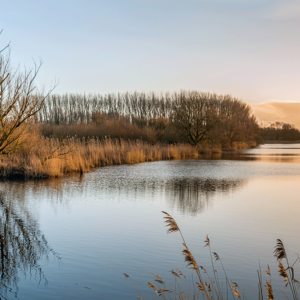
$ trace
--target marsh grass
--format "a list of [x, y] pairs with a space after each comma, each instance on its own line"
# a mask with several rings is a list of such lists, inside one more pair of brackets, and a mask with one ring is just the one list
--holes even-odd
[[67, 173], [76, 172], [84, 173], [89, 171], [93, 168], [102, 166], [139, 163], [163, 160], [168, 160], [194, 158], [199, 158], [199, 150], [187, 144], [183, 144], [171, 145], [158, 143], [154, 145], [138, 140], [133, 141], [129, 140], [105, 139], [89, 138], [89, 139], [73, 137], [68, 137], [62, 140], [55, 138], [49, 138], [41, 136], [38, 132], [32, 132], [24, 137], [23, 144], [19, 147], [17, 151], [9, 155], [0, 157], [0, 176], [4, 178], [13, 178], [18, 177], [35, 178], [58, 177]]
[[[179, 299], [177, 300], [194, 299], [220, 300], [227, 299], [248, 299], [239, 285], [228, 277], [222, 261], [220, 257], [216, 252], [212, 252], [209, 238], [207, 235], [204, 242], [209, 251], [211, 260], [211, 270], [208, 272], [203, 266], [199, 266], [193, 255], [189, 249], [186, 243], [182, 233], [177, 223], [173, 217], [166, 212], [163, 211], [165, 222], [168, 228], [167, 233], [172, 233], [179, 232], [182, 239], [183, 249], [182, 253], [188, 268], [192, 270], [192, 275], [189, 279], [177, 268], [175, 272], [173, 268], [171, 272], [174, 277], [174, 283], [166, 283], [160, 275], [156, 275], [150, 272], [154, 278], [152, 282], [148, 280], [148, 287], [154, 291], [157, 296], [152, 299]], [[289, 262], [283, 242], [279, 238], [275, 247], [274, 254], [278, 262], [278, 272], [280, 277], [282, 277], [285, 284], [285, 288], [289, 289], [291, 299], [284, 290], [279, 289], [283, 298], [298, 300], [298, 295], [297, 290], [300, 286], [300, 282], [295, 277], [294, 266], [299, 259], [299, 255], [291, 265]], [[258, 299], [263, 300], [265, 295], [268, 300], [274, 299], [274, 294], [270, 268], [268, 264], [266, 271], [268, 278], [264, 286], [261, 268], [259, 265], [258, 276]], [[128, 274], [123, 273], [126, 279], [130, 282], [140, 295], [137, 299], [144, 300], [148, 299], [137, 286]], [[223, 272], [223, 277], [225, 281], [225, 290], [215, 267], [217, 263], [221, 265], [221, 269]]]
[[[13, 152], [8, 155], [4, 155], [0, 156], [0, 177], [13, 179], [18, 177], [27, 178], [37, 178], [60, 177], [67, 173], [78, 172], [82, 173], [87, 172], [94, 168], [102, 166], [139, 163], [165, 160], [188, 159], [196, 159], [202, 157], [206, 157], [210, 158], [212, 154], [221, 156], [222, 150], [220, 145], [211, 143], [206, 141], [200, 144], [196, 147], [186, 143], [177, 143], [157, 142], [157, 134], [150, 128], [146, 128], [142, 131], [135, 125], [129, 125], [124, 122], [124, 134], [113, 138], [104, 135], [104, 132], [114, 132], [93, 125], [47, 126], [33, 125], [21, 137], [19, 147]], [[253, 147], [248, 143], [240, 142], [234, 144], [234, 150]], [[112, 131], [115, 120], [110, 124], [110, 119], [107, 120]], [[120, 134], [122, 125], [117, 130]], [[142, 133], [143, 132], [141, 139], [138, 138]], [[51, 132], [55, 135], [49, 136]], [[98, 134], [94, 136], [91, 134]]]

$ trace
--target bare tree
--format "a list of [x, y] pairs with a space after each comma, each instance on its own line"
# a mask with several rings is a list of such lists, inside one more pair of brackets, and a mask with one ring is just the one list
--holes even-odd
[[215, 99], [211, 99], [211, 95], [194, 91], [189, 92], [181, 91], [179, 98], [179, 102], [176, 103], [173, 108], [173, 120], [175, 125], [187, 138], [190, 144], [196, 146], [202, 141], [209, 138], [211, 133], [216, 127], [218, 123], [218, 116], [213, 104]]
[[15, 150], [20, 145], [22, 136], [28, 127], [30, 123], [34, 120], [34, 116], [42, 109], [46, 96], [44, 93], [37, 91], [36, 87], [34, 83], [42, 63], [36, 64], [33, 69], [21, 71], [19, 68], [14, 68], [11, 66], [10, 51], [5, 56], [3, 50], [0, 53], [0, 155], [8, 154]]

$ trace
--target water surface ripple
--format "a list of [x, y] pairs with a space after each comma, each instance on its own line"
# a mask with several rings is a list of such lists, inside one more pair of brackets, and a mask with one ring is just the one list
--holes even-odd
[[[150, 271], [160, 275], [166, 281], [174, 282], [169, 270], [177, 268], [189, 276], [190, 272], [183, 260], [181, 239], [178, 233], [167, 235], [163, 220], [162, 210], [169, 212], [177, 221], [188, 245], [199, 264], [209, 269], [210, 261], [208, 249], [203, 247], [206, 234], [210, 236], [212, 249], [220, 255], [230, 278], [243, 288], [248, 299], [257, 299], [257, 270], [260, 261], [263, 271], [269, 263], [273, 277], [273, 285], [284, 288], [284, 284], [277, 274], [277, 265], [273, 254], [276, 238], [282, 238], [292, 260], [300, 250], [299, 228], [300, 224], [299, 192], [300, 188], [300, 144], [273, 144], [234, 153], [226, 153], [196, 160], [166, 161], [129, 165], [102, 167], [82, 176], [76, 175], [64, 178], [34, 181], [0, 182], [0, 298], [41, 299], [135, 299], [138, 295], [121, 273], [125, 272], [130, 275], [150, 300], [154, 295], [147, 285], [147, 281], [152, 279]], [[296, 277], [300, 279], [300, 273], [296, 271]], [[283, 294], [276, 294], [279, 300]], [[216, 263], [218, 271], [220, 266]]]

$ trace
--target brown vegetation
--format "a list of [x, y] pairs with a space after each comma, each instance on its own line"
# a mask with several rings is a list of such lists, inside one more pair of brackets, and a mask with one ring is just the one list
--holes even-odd
[[42, 109], [46, 96], [36, 90], [34, 83], [36, 77], [39, 71], [41, 64], [28, 71], [26, 70], [22, 72], [18, 69], [14, 69], [11, 67], [10, 56], [9, 54], [5, 56], [0, 52], [0, 155], [9, 154], [19, 147], [21, 142], [22, 136], [32, 121], [34, 116]]
[[[113, 121], [109, 120], [108, 125], [111, 121], [111, 126], [100, 127], [93, 124], [89, 125], [80, 124], [68, 125], [57, 125], [31, 126], [29, 130], [23, 134], [19, 141], [19, 147], [9, 154], [0, 156], [0, 177], [5, 178], [14, 178], [18, 177], [35, 178], [58, 177], [71, 172], [87, 172], [96, 167], [111, 165], [129, 164], [163, 160], [183, 159], [200, 158], [202, 154], [221, 153], [222, 151], [220, 145], [213, 144], [208, 141], [203, 142], [196, 147], [190, 145], [186, 143], [180, 143], [172, 144], [164, 142], [160, 142], [157, 136], [157, 132], [148, 127], [148, 130], [142, 131], [134, 124], [127, 124], [127, 126], [121, 126], [122, 130], [118, 129]], [[224, 150], [235, 150], [244, 149], [256, 146], [255, 142], [251, 143], [241, 142], [233, 142], [232, 148]], [[117, 137], [119, 138], [110, 138], [110, 136]]]
[[[195, 92], [181, 92], [174, 101], [169, 118], [159, 116], [153, 117], [137, 117], [117, 113], [98, 111], [91, 112], [89, 121], [83, 118], [82, 121], [72, 122], [49, 122], [36, 119], [36, 124], [31, 126], [28, 131], [22, 133], [18, 139], [18, 146], [9, 154], [0, 156], [0, 177], [40, 177], [59, 176], [71, 172], [85, 172], [94, 167], [117, 164], [126, 164], [162, 160], [192, 158], [198, 158], [200, 153], [219, 153], [223, 150], [237, 150], [255, 147], [258, 127], [247, 105], [239, 100], [233, 98]], [[187, 125], [182, 126], [186, 120]]]
[[46, 125], [44, 133], [48, 135], [55, 134], [58, 129], [60, 134], [75, 136], [66, 126], [86, 125], [85, 138], [93, 136], [100, 138], [107, 136], [112, 138], [139, 139], [153, 143], [157, 142], [176, 143], [189, 143], [195, 146], [204, 141], [214, 145], [220, 145], [224, 148], [233, 148], [233, 143], [238, 142], [260, 141], [259, 129], [256, 119], [252, 114], [250, 106], [240, 100], [229, 95], [220, 95], [195, 91], [183, 91], [179, 92], [161, 94], [151, 93], [147, 94], [134, 92], [135, 93], [99, 95], [78, 95], [73, 94], [59, 95], [53, 95], [47, 99], [43, 108], [36, 117], [36, 121], [40, 124]]
[[[169, 284], [163, 281], [161, 275], [156, 275], [150, 272], [154, 278], [154, 283], [148, 281], [148, 285], [156, 294], [160, 298], [165, 299], [195, 299], [220, 300], [232, 298], [235, 299], [247, 299], [244, 293], [237, 283], [229, 279], [221, 259], [219, 255], [211, 250], [210, 240], [207, 235], [204, 242], [204, 247], [208, 247], [211, 259], [211, 271], [207, 271], [203, 266], [199, 266], [195, 258], [188, 247], [181, 231], [177, 223], [173, 217], [167, 213], [163, 212], [166, 225], [168, 228], [167, 233], [179, 232], [182, 239], [183, 248], [182, 253], [189, 269], [191, 269], [195, 276], [188, 281], [185, 275], [178, 269], [172, 270], [171, 273], [174, 277], [174, 283]], [[275, 247], [274, 255], [278, 262], [278, 271], [283, 280], [285, 287], [289, 289], [292, 299], [297, 300], [298, 298], [297, 288], [300, 286], [300, 282], [295, 277], [294, 266], [299, 259], [299, 255], [294, 263], [290, 265], [283, 242], [279, 238]], [[265, 293], [269, 300], [274, 299], [274, 293], [271, 278], [271, 272], [268, 264], [266, 272], [269, 280], [266, 280], [266, 285], [263, 285], [261, 269], [258, 270], [258, 299], [262, 300]], [[128, 274], [124, 273], [125, 278], [132, 284], [140, 296], [138, 299], [145, 300], [147, 298], [137, 286]], [[225, 282], [225, 287], [220, 280], [221, 276], [220, 271], [222, 271]], [[279, 289], [284, 297], [288, 299], [287, 293], [282, 291], [279, 286]], [[217, 270], [216, 264], [219, 264], [219, 270]]]
[[[38, 131], [32, 131], [23, 137], [23, 144], [21, 144], [17, 151], [9, 155], [0, 157], [0, 176], [6, 178], [10, 177], [14, 178], [18, 176], [30, 178], [31, 177], [37, 178], [42, 177], [61, 176], [64, 174], [72, 172], [86, 172], [95, 167], [111, 165], [128, 164], [164, 160], [192, 158], [198, 158], [200, 150], [187, 144], [183, 144], [171, 145], [158, 143], [154, 145], [138, 140], [131, 141], [111, 139], [109, 138], [100, 140], [96, 138], [85, 139], [81, 139], [74, 137], [62, 140], [54, 138], [42, 137]], [[217, 150], [207, 148], [207, 151], [215, 151]]]

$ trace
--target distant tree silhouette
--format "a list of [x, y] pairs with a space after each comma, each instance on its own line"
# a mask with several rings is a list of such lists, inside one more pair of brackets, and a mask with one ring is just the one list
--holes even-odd
[[300, 133], [299, 129], [295, 128], [295, 126], [291, 124], [280, 122], [273, 122], [275, 123], [270, 123], [269, 126], [261, 128], [261, 134], [263, 139], [267, 141], [300, 141]]

